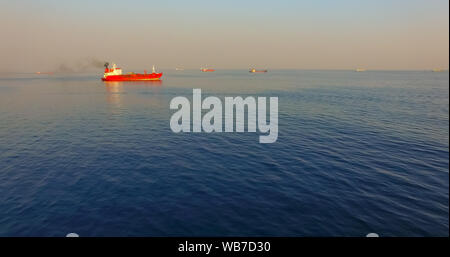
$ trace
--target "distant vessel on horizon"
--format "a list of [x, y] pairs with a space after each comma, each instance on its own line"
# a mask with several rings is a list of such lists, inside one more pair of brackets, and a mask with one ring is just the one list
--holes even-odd
[[122, 72], [121, 68], [116, 67], [115, 63], [111, 69], [109, 69], [109, 63], [104, 63], [105, 68], [104, 75], [102, 79], [102, 81], [150, 81], [159, 80], [163, 74], [164, 73], [156, 73], [155, 68], [153, 65], [152, 72], [153, 73], [147, 74], [146, 70], [145, 72], [144, 70], [144, 74], [142, 74], [130, 72], [127, 74], [123, 75]]
[[431, 70], [433, 71], [431, 72], [442, 72], [445, 70], [440, 68], [435, 68]]
[[367, 70], [363, 68], [362, 68], [358, 68], [354, 70], [357, 72], [363, 72]]
[[266, 70], [257, 70], [253, 68], [252, 68], [248, 71], [251, 73], [265, 73], [269, 71], [265, 69]]
[[204, 72], [214, 72], [215, 70], [216, 69], [206, 68], [201, 68], [201, 71]]
[[175, 68], [175, 70], [179, 71], [183, 71], [185, 69], [183, 68]]

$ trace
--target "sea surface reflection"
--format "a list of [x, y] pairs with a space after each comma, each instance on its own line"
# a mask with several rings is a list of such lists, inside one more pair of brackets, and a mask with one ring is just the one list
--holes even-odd
[[[369, 71], [365, 72], [276, 70], [261, 74], [251, 74], [246, 70], [231, 70], [208, 73], [185, 71], [164, 71], [163, 82], [102, 82], [97, 74], [56, 74], [49, 76], [30, 74], [2, 74], [0, 81], [0, 236], [63, 236], [72, 231], [82, 236], [364, 236], [370, 232], [385, 236], [448, 236], [449, 93], [447, 72]], [[169, 124], [170, 116], [169, 101], [176, 96], [192, 97], [192, 88], [201, 88], [203, 96], [279, 96], [279, 135], [276, 144], [259, 145], [257, 133], [172, 133]]]

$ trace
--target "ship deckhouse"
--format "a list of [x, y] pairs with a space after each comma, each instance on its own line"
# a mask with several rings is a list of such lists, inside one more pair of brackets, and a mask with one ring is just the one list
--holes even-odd
[[109, 69], [108, 64], [105, 64], [105, 68], [104, 77], [105, 79], [107, 76], [116, 75], [122, 75], [122, 70], [121, 68], [117, 68], [116, 66], [117, 65], [113, 63], [112, 67], [113, 68]]

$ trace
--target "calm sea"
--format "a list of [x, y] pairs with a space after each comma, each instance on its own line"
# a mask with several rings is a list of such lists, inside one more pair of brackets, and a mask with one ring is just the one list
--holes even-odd
[[[64, 236], [71, 231], [84, 236], [364, 236], [372, 231], [382, 236], [449, 236], [449, 74], [424, 71], [270, 71], [266, 74], [250, 74], [244, 69], [204, 73], [196, 71], [166, 71], [162, 83], [102, 83], [99, 74], [36, 75], [32, 74], [0, 74], [0, 236]], [[172, 133], [169, 124], [170, 116], [169, 101], [176, 96], [192, 97], [192, 88], [201, 88], [203, 95], [226, 96], [279, 96], [279, 134], [277, 142], [272, 144], [258, 144], [259, 133]]]

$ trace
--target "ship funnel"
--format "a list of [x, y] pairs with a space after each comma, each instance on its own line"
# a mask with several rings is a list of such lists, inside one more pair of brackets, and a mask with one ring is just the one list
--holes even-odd
[[109, 63], [107, 62], [105, 62], [104, 66], [107, 70], [109, 66]]

